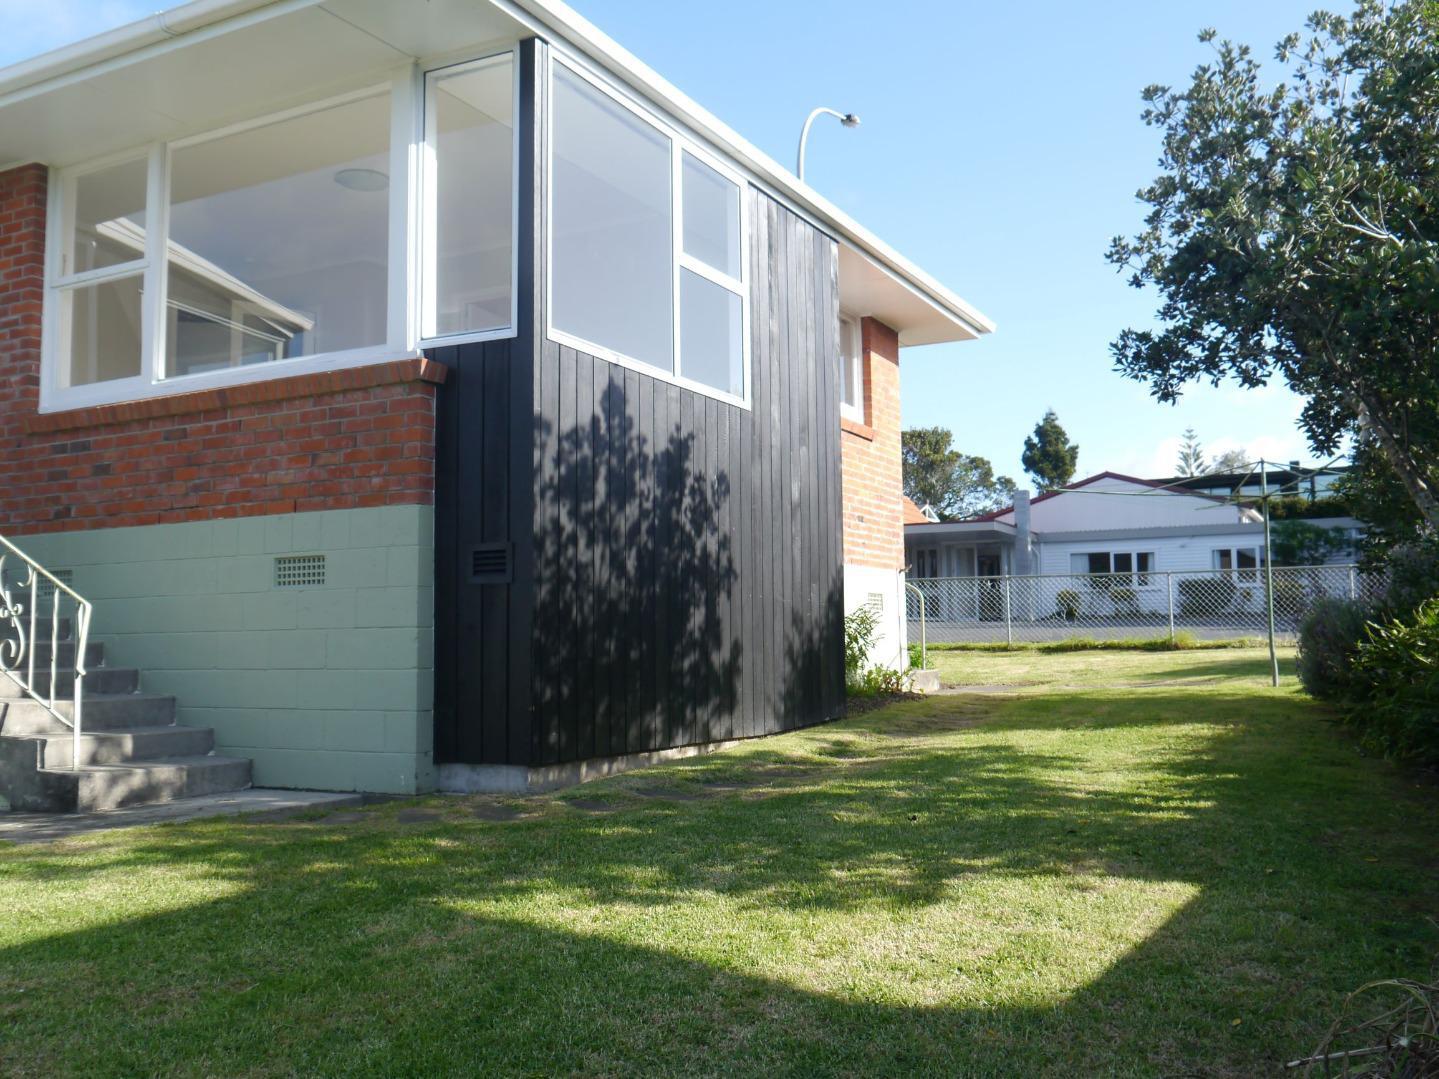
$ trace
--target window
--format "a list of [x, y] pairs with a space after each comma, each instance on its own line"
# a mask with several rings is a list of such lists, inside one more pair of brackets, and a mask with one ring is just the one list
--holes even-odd
[[53, 173], [48, 233], [42, 408], [50, 411], [368, 363], [412, 352], [425, 340], [453, 341], [514, 333], [516, 54], [508, 52], [427, 73], [422, 124], [419, 81], [408, 66], [382, 84], [233, 126]]
[[390, 100], [383, 93], [174, 148], [170, 156], [164, 377], [173, 378], [222, 369], [384, 345], [388, 337]]
[[1149, 585], [1150, 575], [1154, 570], [1155, 556], [1152, 552], [1089, 552], [1070, 554], [1071, 573], [1084, 575], [1111, 574], [1128, 574], [1136, 586]]
[[747, 300], [742, 183], [700, 153], [565, 65], [556, 64], [552, 86], [549, 294], [550, 336], [613, 361], [633, 365], [728, 399], [743, 400], [747, 392]]
[[858, 321], [850, 316], [842, 315], [840, 321], [841, 415], [857, 422], [864, 423], [863, 398], [863, 368], [861, 332]]
[[1231, 572], [1237, 571], [1238, 579], [1246, 581], [1255, 581], [1258, 577], [1257, 571], [1263, 564], [1263, 551], [1261, 547], [1215, 549], [1213, 553], [1213, 565], [1216, 570]]
[[480, 333], [513, 325], [515, 232], [515, 90], [516, 66], [513, 53], [506, 54], [431, 72], [426, 79], [426, 157], [422, 336], [428, 339]]

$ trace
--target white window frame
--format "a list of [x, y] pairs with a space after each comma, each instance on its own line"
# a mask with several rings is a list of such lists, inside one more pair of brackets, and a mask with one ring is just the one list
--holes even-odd
[[[1212, 568], [1216, 572], [1233, 576], [1237, 581], [1252, 582], [1259, 580], [1259, 574], [1265, 567], [1265, 551], [1263, 546], [1250, 546], [1214, 548], [1211, 555]], [[1237, 554], [1242, 551], [1254, 555], [1255, 563], [1254, 567], [1239, 567]], [[1230, 565], [1226, 568], [1219, 564], [1226, 554]]]
[[[419, 262], [417, 288], [419, 304], [418, 319], [420, 348], [440, 347], [510, 338], [516, 335], [519, 315], [518, 280], [520, 173], [521, 135], [519, 118], [522, 85], [519, 49], [517, 45], [484, 55], [423, 70], [419, 101], [423, 115], [418, 208], [420, 220]], [[436, 333], [438, 229], [437, 109], [433, 107], [433, 89], [443, 79], [482, 67], [506, 56], [510, 58], [512, 73], [512, 114], [510, 310], [508, 326], [446, 334]]]
[[[841, 416], [861, 424], [865, 423], [863, 388], [864, 384], [865, 352], [862, 335], [862, 324], [858, 317], [841, 311], [840, 317], [841, 331], [839, 339], [842, 344], [843, 338], [842, 328], [846, 324], [851, 325], [856, 351], [856, 360], [852, 386], [847, 387], [853, 395], [856, 403], [852, 405], [845, 401], [842, 393], [840, 403]], [[845, 378], [843, 347], [839, 358], [841, 381]]]
[[[420, 355], [425, 348], [515, 337], [518, 326], [518, 253], [520, 69], [518, 43], [471, 57], [405, 65], [381, 80], [372, 80], [347, 91], [222, 127], [137, 147], [99, 159], [52, 170], [49, 178], [42, 333], [40, 412], [47, 413], [336, 370]], [[390, 95], [389, 267], [385, 342], [374, 346], [165, 378], [166, 295], [170, 158], [173, 151], [381, 94]], [[425, 163], [431, 148], [426, 129], [425, 93], [431, 72], [446, 72], [464, 64], [479, 64], [511, 53], [515, 81], [510, 326], [492, 330], [426, 339], [420, 335], [427, 299], [423, 243], [424, 219], [433, 206], [425, 179]], [[70, 388], [60, 384], [67, 328], [61, 325], [61, 294], [79, 287], [139, 275], [144, 289], [140, 375]], [[72, 211], [76, 178], [135, 159], [147, 160], [146, 251], [142, 259], [81, 274], [62, 274], [62, 262], [71, 239], [68, 216]]]
[[[545, 276], [544, 291], [546, 334], [549, 341], [749, 410], [752, 400], [750, 220], [749, 184], [746, 177], [611, 83], [552, 47], [546, 77], [546, 131], [550, 133], [546, 150]], [[556, 328], [553, 321], [553, 219], [555, 149], [553, 116], [556, 67], [561, 66], [669, 140], [671, 160], [672, 326], [675, 372], [669, 372], [600, 344]], [[680, 282], [685, 268], [740, 297], [742, 317], [742, 395], [735, 395], [683, 375]], [[683, 249], [683, 156], [686, 152], [737, 186], [740, 204], [740, 279], [736, 279], [686, 254]]]

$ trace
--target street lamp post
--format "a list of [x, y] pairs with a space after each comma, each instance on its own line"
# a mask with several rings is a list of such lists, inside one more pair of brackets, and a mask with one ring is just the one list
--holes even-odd
[[807, 119], [803, 127], [799, 143], [796, 174], [800, 180], [804, 181], [804, 171], [806, 147], [811, 128], [815, 120], [822, 115], [829, 115], [838, 118], [843, 126], [850, 128], [858, 127], [860, 123], [859, 117], [852, 113], [842, 113], [836, 110], [824, 107], [814, 109]]

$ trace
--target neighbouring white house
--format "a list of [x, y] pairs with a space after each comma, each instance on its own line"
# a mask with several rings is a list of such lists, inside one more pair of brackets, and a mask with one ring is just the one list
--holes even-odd
[[[1124, 588], [1131, 601], [1147, 609], [1168, 604], [1166, 575], [1224, 573], [1240, 585], [1257, 581], [1264, 562], [1264, 532], [1261, 514], [1250, 506], [1228, 499], [1107, 471], [1032, 499], [1027, 491], [1018, 492], [1014, 505], [992, 513], [956, 522], [906, 524], [906, 553], [910, 579], [977, 578], [974, 588], [951, 591], [961, 605], [973, 606], [970, 618], [999, 618], [1004, 593], [999, 580], [1009, 576], [1046, 578], [1051, 586], [1024, 589], [1028, 618], [1050, 613], [1060, 591], [1074, 586], [1075, 575], [1111, 575], [1094, 599], [1108, 601], [1114, 588]], [[1349, 517], [1310, 522], [1355, 537], [1363, 525]], [[1349, 562], [1347, 552], [1340, 551], [1330, 561]], [[944, 613], [963, 619], [964, 610]]]

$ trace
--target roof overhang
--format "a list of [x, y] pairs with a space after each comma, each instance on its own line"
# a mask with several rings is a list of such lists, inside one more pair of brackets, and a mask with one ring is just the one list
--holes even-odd
[[0, 169], [34, 161], [60, 167], [157, 140], [173, 138], [286, 106], [394, 69], [410, 59], [458, 55], [484, 45], [534, 35], [559, 41], [748, 170], [761, 185], [836, 238], [840, 246], [840, 286], [845, 306], [887, 322], [905, 345], [967, 340], [994, 331], [992, 322], [709, 113], [564, 4], [553, 0], [195, 0], [169, 11], [0, 70]]
[[952, 522], [905, 525], [904, 530], [907, 539], [939, 541], [959, 541], [990, 542], [1013, 539], [1017, 533], [1015, 526], [995, 521], [961, 521]]

